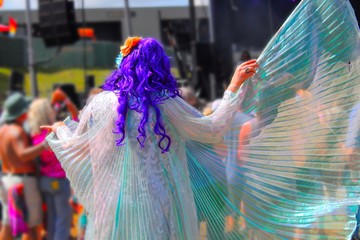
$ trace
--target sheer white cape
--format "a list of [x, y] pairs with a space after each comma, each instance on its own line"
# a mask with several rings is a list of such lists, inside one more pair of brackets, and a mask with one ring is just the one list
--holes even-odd
[[[72, 122], [68, 124], [70, 131], [65, 128], [57, 132], [59, 139], [53, 134], [48, 137], [49, 144], [61, 162], [76, 194], [87, 211], [90, 223], [87, 229], [87, 239], [195, 239], [205, 236], [209, 239], [224, 239], [228, 237], [238, 239], [318, 239], [325, 236], [331, 239], [349, 239], [356, 225], [355, 215], [360, 197], [359, 155], [356, 143], [359, 139], [358, 109], [360, 92], [359, 29], [351, 6], [347, 0], [306, 0], [301, 3], [270, 42], [259, 58], [260, 69], [252, 87], [244, 86], [245, 99], [240, 99], [240, 92], [233, 94], [226, 92], [221, 104], [212, 115], [205, 117], [188, 105], [181, 98], [168, 99], [161, 106], [164, 123], [172, 141], [170, 152], [163, 154], [157, 145], [158, 139], [152, 132], [154, 122], [152, 113], [149, 123], [145, 148], [141, 148], [136, 139], [140, 116], [135, 112], [129, 111], [126, 124], [126, 137], [124, 146], [115, 146], [117, 137], [113, 132], [117, 111], [117, 98], [113, 92], [100, 93], [83, 111], [78, 125]], [[253, 119], [244, 124], [240, 121], [232, 121], [240, 106], [242, 113]]]

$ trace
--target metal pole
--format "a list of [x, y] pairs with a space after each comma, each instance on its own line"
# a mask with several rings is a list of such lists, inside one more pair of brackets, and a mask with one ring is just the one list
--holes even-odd
[[208, 7], [208, 20], [209, 28], [210, 42], [212, 45], [215, 41], [214, 28], [213, 11], [213, 1], [215, 0], [209, 0]]
[[215, 40], [214, 23], [214, 19], [213, 8], [214, 0], [209, 0], [208, 9], [208, 16], [210, 41], [210, 48], [211, 54], [212, 60], [211, 58], [212, 72], [211, 70], [209, 74], [210, 88], [210, 100], [215, 100], [216, 98], [216, 91], [217, 85], [216, 81], [215, 68], [216, 63], [214, 54], [215, 50]]
[[197, 84], [197, 68], [196, 49], [196, 18], [195, 11], [194, 0], [189, 0], [190, 21], [190, 29], [191, 45], [192, 65], [192, 79], [191, 84], [194, 88]]
[[[84, 82], [86, 82], [87, 72], [87, 57], [86, 44], [86, 40], [84, 37], [82, 41], [83, 43], [83, 62], [84, 78]], [[82, 0], [82, 24], [85, 31], [86, 27], [86, 23], [85, 14], [85, 9], [84, 0]]]
[[132, 36], [133, 32], [132, 30], [131, 19], [131, 14], [129, 6], [129, 0], [124, 0], [125, 5], [123, 6], [125, 6], [124, 11], [124, 18], [126, 26], [126, 31], [127, 37], [130, 36]]
[[26, 0], [26, 21], [27, 37], [28, 57], [28, 68], [31, 85], [31, 94], [34, 98], [38, 96], [38, 89], [36, 76], [34, 64], [33, 43], [32, 45], [32, 32], [31, 17], [31, 13], [30, 0]]

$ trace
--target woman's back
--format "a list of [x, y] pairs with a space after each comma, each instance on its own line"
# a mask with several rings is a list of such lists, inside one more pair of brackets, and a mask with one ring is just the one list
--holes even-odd
[[[126, 137], [123, 146], [115, 146], [116, 135], [112, 133], [115, 126], [118, 102], [116, 96], [113, 92], [103, 92], [96, 96], [93, 100], [84, 110], [80, 118], [80, 122], [74, 135], [82, 136], [70, 144], [63, 143], [63, 151], [74, 153], [63, 160], [63, 165], [66, 170], [69, 179], [73, 179], [72, 183], [81, 202], [85, 203], [86, 210], [95, 221], [89, 229], [95, 230], [87, 233], [89, 239], [170, 239], [189, 238], [198, 234], [198, 230], [196, 213], [187, 166], [184, 143], [173, 127], [173, 130], [166, 121], [166, 129], [172, 140], [171, 150], [167, 153], [163, 153], [157, 144], [158, 140], [156, 136], [151, 136], [145, 139], [144, 147], [140, 147], [136, 137], [138, 133], [136, 128], [141, 120], [141, 114], [135, 111], [130, 111], [127, 116]], [[81, 155], [81, 158], [91, 159], [90, 163], [81, 163], [72, 155]], [[154, 115], [150, 113], [147, 131], [155, 124]], [[76, 177], [80, 175], [84, 175], [89, 177], [87, 181]], [[84, 145], [90, 145], [92, 148], [84, 149]]]
[[[50, 142], [52, 147], [59, 157], [77, 195], [89, 214], [91, 229], [87, 234], [89, 239], [145, 239], [171, 239], [191, 239], [198, 234], [198, 222], [191, 180], [187, 163], [189, 159], [188, 145], [192, 140], [201, 141], [214, 141], [219, 138], [225, 133], [227, 122], [231, 120], [238, 101], [238, 97], [226, 95], [225, 99], [217, 112], [211, 117], [202, 117], [179, 97], [166, 100], [160, 107], [163, 118], [165, 129], [171, 140], [171, 148], [166, 153], [158, 146], [161, 136], [149, 134], [141, 147], [137, 139], [138, 131], [137, 127], [142, 119], [141, 113], [133, 110], [128, 112], [126, 120], [126, 134], [123, 145], [117, 146], [115, 142], [117, 135], [113, 133], [116, 124], [118, 104], [116, 93], [107, 91], [97, 95], [81, 114], [79, 124], [72, 123], [74, 131], [71, 137], [66, 136], [60, 137], [65, 140]], [[156, 119], [155, 113], [150, 109], [146, 131], [150, 132], [155, 125]], [[189, 126], [185, 129], [186, 124], [197, 119], [198, 123], [194, 126]], [[216, 117], [224, 121], [213, 121]]]

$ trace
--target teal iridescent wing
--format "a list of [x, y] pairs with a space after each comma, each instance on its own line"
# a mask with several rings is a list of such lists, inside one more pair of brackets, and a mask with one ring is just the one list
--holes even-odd
[[360, 118], [350, 117], [359, 115], [360, 87], [360, 38], [358, 25], [349, 2], [344, 0], [325, 1], [321, 0], [306, 0], [301, 2], [268, 44], [258, 59], [260, 66], [257, 76], [251, 80], [251, 85], [242, 104], [242, 114], [248, 117], [254, 115], [251, 121], [234, 121], [223, 142], [212, 146], [197, 142], [191, 142], [187, 144], [190, 172], [192, 176], [194, 193], [202, 226], [207, 226], [208, 237], [212, 239], [220, 239], [227, 237], [231, 239], [317, 239], [324, 237], [331, 239], [349, 239], [356, 224], [355, 215], [360, 197], [359, 178], [359, 156], [355, 147], [348, 144], [350, 138], [358, 138]]

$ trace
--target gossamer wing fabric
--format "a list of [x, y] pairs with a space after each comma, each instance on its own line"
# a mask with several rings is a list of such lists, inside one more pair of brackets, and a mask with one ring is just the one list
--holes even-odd
[[269, 43], [258, 59], [260, 67], [257, 76], [247, 82], [237, 94], [226, 92], [221, 103], [211, 115], [204, 116], [179, 98], [165, 100], [161, 106], [163, 121], [172, 142], [169, 153], [162, 153], [157, 144], [159, 140], [153, 133], [155, 113], [150, 112], [145, 145], [142, 149], [136, 139], [141, 114], [129, 110], [126, 125], [126, 138], [123, 146], [115, 146], [117, 136], [113, 133], [118, 104], [116, 93], [108, 92], [100, 93], [86, 107], [81, 114], [79, 123], [69, 122], [68, 127], [60, 128], [57, 135], [49, 134], [48, 141], [61, 163], [77, 196], [86, 209], [89, 218], [86, 239], [279, 239], [350, 239], [356, 225], [355, 215], [360, 197], [359, 141], [360, 91], [359, 30], [352, 8], [347, 0], [309, 0], [302, 1]]
[[[193, 180], [194, 193], [200, 214], [209, 228], [208, 235], [212, 239], [230, 238], [235, 239], [350, 239], [356, 225], [355, 215], [360, 198], [359, 175], [360, 69], [360, 37], [359, 28], [349, 1], [342, 0], [322, 1], [302, 1], [269, 43], [258, 59], [260, 68], [256, 77], [251, 80], [252, 88], [246, 88], [245, 98], [237, 115], [241, 118], [250, 116], [251, 120], [242, 121], [234, 120], [222, 143], [214, 144], [213, 148], [198, 142], [188, 142], [188, 155], [194, 164], [188, 166]], [[209, 201], [215, 203], [211, 209]]]

